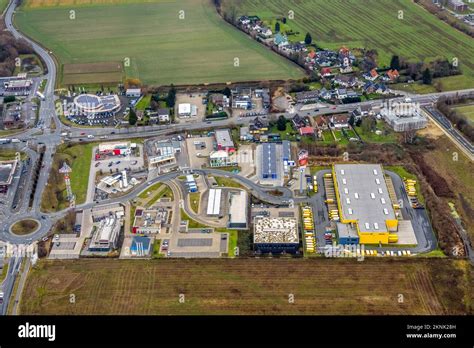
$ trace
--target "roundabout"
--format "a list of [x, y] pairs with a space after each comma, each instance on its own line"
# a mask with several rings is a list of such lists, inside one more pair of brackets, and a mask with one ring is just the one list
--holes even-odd
[[26, 219], [20, 220], [14, 223], [10, 226], [10, 233], [11, 233], [18, 236], [24, 236], [32, 234], [39, 230], [41, 226], [41, 224], [38, 220], [30, 218], [31, 219]]

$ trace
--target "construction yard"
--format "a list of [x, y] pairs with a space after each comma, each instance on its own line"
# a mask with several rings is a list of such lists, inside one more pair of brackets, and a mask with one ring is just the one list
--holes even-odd
[[[182, 314], [320, 314], [325, 315], [340, 314], [472, 314], [473, 289], [473, 270], [467, 262], [445, 259], [433, 259], [389, 260], [367, 259], [362, 262], [345, 259], [321, 259], [310, 260], [292, 259], [192, 260], [187, 259], [146, 261], [142, 260], [105, 260], [41, 261], [32, 270], [28, 277], [21, 306], [21, 314], [59, 315], [64, 314], [145, 314], [177, 315]], [[294, 294], [295, 302], [290, 304], [288, 300], [290, 294]], [[76, 303], [71, 304], [69, 300], [71, 294], [75, 295]], [[180, 294], [184, 294], [185, 302], [179, 303]]]

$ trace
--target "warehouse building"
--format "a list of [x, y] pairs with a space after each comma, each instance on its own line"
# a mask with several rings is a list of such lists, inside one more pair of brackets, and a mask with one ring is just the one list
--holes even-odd
[[257, 216], [254, 220], [254, 247], [256, 252], [263, 253], [270, 253], [274, 254], [289, 253], [294, 254], [298, 252], [299, 246], [299, 237], [297, 219], [293, 217], [267, 217]]
[[228, 228], [235, 229], [248, 229], [248, 193], [244, 190], [239, 190], [239, 192], [231, 192], [230, 195], [229, 220], [228, 224]]
[[[340, 222], [344, 224], [350, 224], [357, 232], [360, 244], [387, 244], [397, 236], [394, 232], [398, 231], [398, 223], [389, 194], [382, 166], [375, 164], [338, 164], [333, 166], [333, 175], [338, 206]], [[348, 232], [341, 229], [344, 234]]]
[[207, 215], [212, 216], [216, 216], [220, 215], [221, 205], [222, 189], [210, 189], [209, 193], [207, 209]]

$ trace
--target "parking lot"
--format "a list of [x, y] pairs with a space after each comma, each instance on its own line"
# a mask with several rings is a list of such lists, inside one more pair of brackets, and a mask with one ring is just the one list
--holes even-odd
[[[186, 123], [191, 122], [202, 121], [205, 119], [206, 111], [206, 106], [203, 102], [203, 97], [206, 95], [201, 93], [196, 93], [186, 94], [182, 93], [176, 95], [176, 99], [175, 114], [176, 116], [175, 121], [179, 123]], [[197, 107], [197, 115], [193, 117], [185, 117], [181, 118], [178, 114], [178, 108], [179, 104], [186, 104], [188, 103]]]
[[209, 156], [212, 151], [214, 151], [214, 139], [211, 137], [194, 137], [192, 138], [187, 138], [186, 141], [187, 151], [188, 149], [189, 163], [191, 168], [198, 169], [202, 168], [203, 165], [207, 165], [209, 160]]

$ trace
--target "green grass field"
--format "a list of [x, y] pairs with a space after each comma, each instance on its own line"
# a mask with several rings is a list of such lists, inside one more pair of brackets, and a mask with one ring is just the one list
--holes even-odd
[[86, 198], [89, 174], [92, 157], [92, 149], [98, 143], [87, 143], [74, 145], [69, 147], [63, 144], [59, 146], [54, 156], [54, 162], [50, 174], [47, 185], [43, 193], [41, 209], [47, 212], [63, 210], [68, 207], [68, 203], [66, 199], [66, 189], [63, 177], [58, 171], [64, 161], [67, 161], [72, 169], [70, 176], [72, 190], [76, 197], [76, 204], [84, 203]]
[[457, 112], [465, 118], [469, 123], [474, 125], [474, 104], [469, 104], [471, 105], [466, 105], [455, 107], [455, 111]]
[[0, 16], [6, 8], [9, 2], [9, 0], [0, 0]]
[[[304, 76], [302, 71], [285, 59], [275, 54], [222, 20], [216, 12], [210, 0], [167, 0], [135, 1], [131, 0], [97, 1], [49, 1], [27, 0], [15, 17], [16, 25], [25, 33], [49, 48], [62, 64], [74, 63], [123, 62], [127, 77], [139, 78], [143, 82], [149, 84], [187, 84], [255, 80], [263, 80], [297, 78]], [[75, 19], [70, 19], [70, 9], [75, 11]], [[239, 67], [234, 66], [234, 58], [239, 58]], [[179, 18], [180, 10], [184, 11], [184, 19]]]
[[[287, 20], [288, 27], [299, 34], [288, 37], [292, 41], [303, 40], [306, 32], [310, 32], [315, 43], [322, 47], [330, 49], [338, 49], [344, 45], [353, 48], [377, 49], [379, 57], [379, 66], [387, 66], [392, 55], [396, 54], [407, 59], [419, 61], [429, 61], [439, 57], [444, 57], [450, 59], [457, 57], [464, 75], [442, 79], [444, 90], [474, 87], [474, 61], [471, 57], [474, 53], [474, 40], [443, 22], [409, 0], [307, 0], [303, 1], [291, 0], [244, 0], [239, 3], [238, 13], [256, 15], [265, 20], [271, 21], [278, 17], [287, 16], [289, 11], [294, 11], [294, 20]], [[226, 8], [230, 8], [235, 2], [231, 0], [226, 0]], [[403, 19], [398, 19], [399, 11], [403, 11]]]

